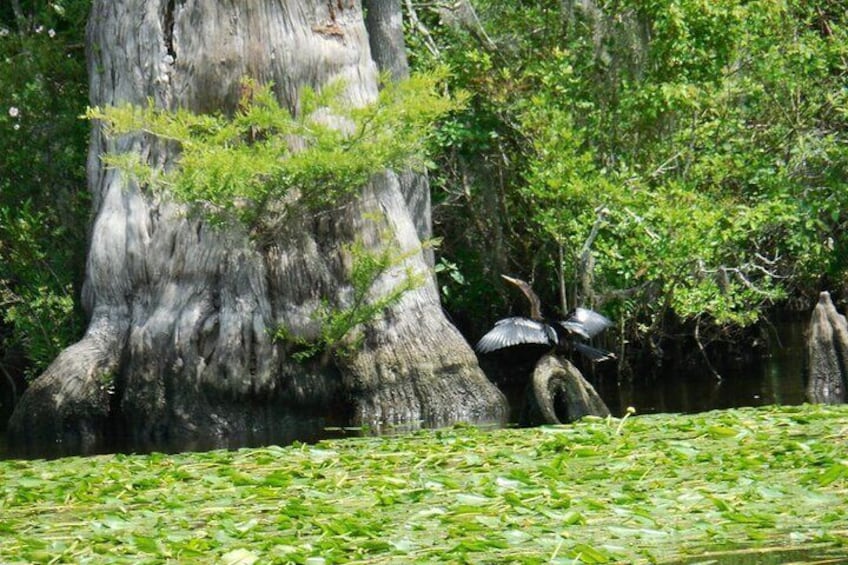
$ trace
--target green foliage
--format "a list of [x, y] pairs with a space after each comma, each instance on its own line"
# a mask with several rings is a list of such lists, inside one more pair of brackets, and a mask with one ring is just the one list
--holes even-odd
[[[441, 130], [435, 216], [446, 229], [445, 260], [468, 280], [492, 281], [476, 270], [505, 266], [514, 272], [542, 270], [542, 280], [555, 282], [559, 250], [565, 251], [565, 286], [579, 301], [584, 271], [584, 244], [592, 242], [592, 294], [616, 315], [652, 332], [670, 312], [681, 322], [708, 320], [719, 326], [744, 326], [757, 320], [766, 307], [794, 292], [814, 289], [822, 277], [844, 282], [848, 268], [844, 238], [837, 237], [847, 223], [848, 97], [844, 88], [848, 57], [847, 14], [826, 2], [667, 0], [597, 2], [598, 14], [577, 7], [565, 14], [561, 3], [542, 0], [522, 3], [474, 2], [479, 21], [447, 26], [421, 13], [439, 50], [434, 55], [418, 44], [413, 62], [424, 67], [437, 61], [457, 70], [455, 84], [471, 93], [467, 108]], [[475, 241], [510, 253], [510, 262], [468, 261], [463, 241], [451, 232], [453, 223], [477, 230]], [[556, 283], [539, 289], [551, 304]], [[529, 218], [531, 229], [517, 228], [516, 222]]]
[[[683, 319], [711, 316], [717, 323], [745, 325], [757, 319], [762, 306], [783, 297], [787, 289], [817, 275], [836, 258], [822, 244], [845, 220], [840, 213], [821, 215], [821, 206], [845, 208], [845, 193], [837, 185], [823, 186], [821, 181], [842, 171], [848, 155], [843, 144], [846, 121], [833, 119], [832, 101], [843, 89], [844, 78], [838, 68], [848, 52], [843, 38], [807, 29], [810, 11], [799, 6], [782, 7], [772, 3], [709, 2], [667, 0], [642, 7], [639, 16], [651, 23], [655, 39], [646, 45], [647, 66], [606, 74], [613, 91], [572, 89], [572, 76], [540, 65], [541, 79], [565, 88], [554, 93], [543, 90], [532, 99], [524, 118], [536, 142], [536, 158], [527, 177], [529, 193], [543, 204], [534, 217], [548, 237], [568, 237], [566, 248], [577, 249], [586, 237], [595, 207], [606, 206], [610, 218], [597, 244], [598, 278], [602, 287], [620, 290], [646, 285], [649, 301], [669, 307]], [[819, 56], [799, 62], [793, 53], [798, 50]], [[829, 156], [812, 164], [808, 160], [821, 152]], [[792, 154], [800, 150], [804, 156], [796, 162]]]
[[[245, 82], [243, 103], [233, 115], [202, 116], [147, 107], [92, 110], [89, 115], [109, 121], [115, 135], [140, 130], [182, 147], [176, 166], [161, 172], [129, 155], [109, 157], [143, 181], [219, 219], [236, 216], [253, 225], [278, 222], [293, 201], [316, 208], [356, 190], [371, 174], [385, 167], [423, 167], [433, 146], [434, 225], [442, 237], [439, 280], [455, 319], [474, 320], [481, 329], [504, 310], [507, 295], [496, 282], [500, 272], [530, 275], [546, 304], [556, 303], [560, 249], [565, 259], [561, 270], [571, 300], [580, 300], [584, 245], [595, 227], [591, 290], [610, 315], [627, 320], [628, 339], [645, 338], [641, 331], [660, 332], [662, 320], [745, 326], [783, 296], [848, 283], [847, 192], [848, 146], [844, 138], [848, 121], [846, 13], [838, 3], [754, 0], [607, 0], [596, 2], [600, 15], [554, 0], [518, 2], [475, 0], [476, 18], [458, 10], [452, 19], [446, 3], [411, 3], [420, 24], [407, 17], [410, 60], [422, 73], [405, 84], [386, 84], [376, 104], [352, 110], [338, 101], [344, 84], [300, 95], [295, 115], [278, 106], [271, 86]], [[84, 167], [88, 124], [76, 119], [85, 103], [84, 26], [89, 0], [20, 1], [0, 5], [0, 304], [0, 368], [18, 370], [21, 356], [34, 373], [82, 331], [82, 315], [70, 305], [82, 278], [86, 216]], [[450, 102], [444, 89], [467, 93]]]
[[104, 156], [107, 163], [132, 173], [142, 182], [164, 191], [178, 200], [196, 205], [207, 214], [220, 217], [233, 214], [250, 224], [286, 213], [286, 205], [294, 202], [311, 207], [322, 207], [358, 190], [373, 174], [386, 169], [411, 168], [421, 170], [427, 165], [425, 140], [433, 122], [460, 103], [438, 93], [436, 88], [445, 75], [437, 72], [417, 75], [403, 82], [385, 82], [376, 102], [357, 108], [343, 100], [343, 83], [332, 84], [318, 93], [306, 87], [300, 92], [297, 112], [293, 114], [279, 104], [272, 85], [260, 85], [247, 78], [242, 85], [243, 98], [235, 115], [199, 115], [183, 109], [173, 112], [154, 107], [152, 101], [144, 108], [130, 106], [88, 109], [87, 117], [104, 121], [108, 135], [116, 136], [137, 132], [148, 133], [166, 142], [179, 144], [180, 151], [176, 166], [163, 172], [152, 164], [141, 162], [139, 155], [132, 153]]
[[79, 337], [83, 327], [82, 313], [75, 304], [83, 274], [87, 209], [85, 190], [85, 166], [88, 126], [77, 118], [87, 102], [87, 87], [83, 49], [83, 39], [88, 0], [70, 0], [58, 2], [17, 2], [0, 9], [0, 155], [0, 273], [0, 371], [12, 375], [24, 371], [31, 376], [43, 369], [62, 348]]
[[[361, 330], [363, 325], [374, 321], [389, 308], [399, 302], [404, 293], [423, 284], [423, 276], [402, 264], [418, 250], [403, 253], [395, 246], [387, 244], [391, 234], [383, 234], [381, 247], [377, 250], [370, 249], [359, 239], [345, 246], [343, 253], [350, 259], [350, 303], [335, 308], [326, 300], [313, 315], [321, 331], [317, 338], [311, 339], [296, 336], [286, 327], [277, 328], [275, 335], [278, 340], [295, 344], [298, 349], [292, 356], [295, 360], [304, 361], [320, 353], [329, 353], [336, 356], [347, 356], [360, 347], [364, 336]], [[401, 275], [401, 279], [386, 292], [374, 294], [379, 280], [393, 275]]]
[[[260, 85], [248, 79], [242, 83], [243, 97], [235, 116], [195, 114], [186, 110], [168, 111], [156, 108], [151, 101], [145, 108], [131, 106], [89, 109], [86, 117], [104, 121], [107, 134], [112, 137], [141, 132], [180, 146], [176, 166], [164, 171], [143, 161], [134, 153], [103, 156], [107, 163], [133, 175], [141, 182], [196, 207], [213, 220], [223, 221], [233, 215], [252, 226], [272, 225], [282, 219], [291, 204], [313, 208], [324, 207], [360, 189], [372, 175], [386, 169], [426, 168], [427, 133], [435, 120], [460, 106], [462, 96], [452, 99], [437, 93], [437, 84], [445, 78], [443, 72], [416, 75], [402, 82], [386, 82], [374, 103], [356, 109], [343, 101], [343, 83], [331, 84], [319, 93], [305, 87], [300, 93], [295, 115], [280, 105], [271, 85]], [[410, 256], [387, 244], [375, 252], [358, 239], [342, 251], [350, 258], [350, 303], [338, 306], [324, 302], [314, 314], [321, 335], [313, 339], [300, 338], [285, 327], [277, 328], [275, 337], [298, 346], [293, 358], [306, 360], [321, 352], [344, 356], [361, 344], [360, 328], [399, 301], [403, 293], [421, 284], [421, 275], [406, 270], [402, 280], [383, 295], [374, 296], [374, 284]]]
[[511, 563], [572, 565], [582, 563], [684, 563], [708, 559], [729, 563], [840, 562], [848, 552], [848, 465], [839, 433], [848, 426], [848, 406], [802, 406], [734, 410], [692, 415], [636, 416], [622, 420], [589, 418], [568, 426], [483, 431], [467, 426], [388, 437], [362, 437], [288, 446], [178, 454], [120, 455], [25, 461], [0, 461], [0, 561], [108, 563], [170, 562], [281, 563]]

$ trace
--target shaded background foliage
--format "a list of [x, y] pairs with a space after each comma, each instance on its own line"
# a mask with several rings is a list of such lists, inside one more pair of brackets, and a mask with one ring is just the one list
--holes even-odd
[[500, 294], [497, 274], [509, 271], [532, 279], [547, 305], [589, 304], [600, 308], [620, 322], [619, 341], [656, 358], [681, 335], [695, 351], [718, 339], [736, 339], [775, 305], [786, 306], [787, 299], [811, 296], [822, 287], [841, 288], [845, 279], [845, 243], [839, 236], [846, 220], [846, 47], [845, 12], [833, 2], [744, 2], [737, 0], [576, 1], [500, 2], [481, 0], [470, 3], [407, 3], [414, 65], [449, 64], [454, 71], [454, 85], [472, 93], [470, 105], [442, 128], [440, 166], [435, 175], [435, 225], [445, 238], [441, 261], [446, 303], [470, 335], [479, 335], [512, 297]]
[[[78, 300], [86, 249], [85, 237], [88, 213], [85, 171], [88, 125], [79, 118], [87, 103], [87, 77], [85, 69], [84, 36], [89, 0], [67, 0], [54, 2], [13, 0], [0, 6], [0, 184], [0, 415], [8, 415], [17, 396], [25, 385], [24, 376], [31, 377], [46, 367], [63, 347], [78, 338], [84, 327]], [[0, 417], [3, 427], [7, 418]]]
[[[431, 177], [434, 194], [434, 231], [442, 240], [437, 268], [445, 305], [458, 325], [473, 341], [510, 307], [517, 312], [525, 305], [499, 282], [498, 274], [509, 273], [530, 279], [553, 314], [576, 304], [594, 305], [620, 323], [609, 337], [628, 358], [655, 358], [682, 344], [695, 352], [713, 342], [737, 340], [772, 307], [845, 286], [848, 243], [839, 235], [845, 226], [848, 110], [846, 13], [841, 2], [709, 0], [492, 0], [419, 2], [404, 0], [410, 62], [420, 71], [446, 65], [453, 71], [446, 88], [468, 93], [468, 103], [445, 120], [432, 138], [438, 164]], [[13, 1], [0, 6], [0, 270], [0, 413], [7, 411], [27, 376], [38, 372], [84, 329], [78, 298], [84, 262], [87, 215], [84, 166], [87, 125], [78, 118], [86, 104], [84, 32], [89, 0]]]

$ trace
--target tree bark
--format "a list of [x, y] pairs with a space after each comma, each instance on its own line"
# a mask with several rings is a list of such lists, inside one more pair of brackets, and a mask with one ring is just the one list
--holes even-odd
[[[472, 351], [442, 313], [432, 275], [366, 328], [363, 348], [343, 358], [303, 363], [292, 360], [286, 345], [274, 341], [270, 332], [281, 325], [293, 335], [309, 338], [317, 334], [315, 311], [324, 301], [339, 308], [350, 303], [349, 260], [343, 246], [358, 237], [373, 249], [389, 244], [411, 253], [405, 264], [380, 279], [374, 297], [399, 283], [404, 268], [429, 274], [416, 223], [394, 172], [378, 174], [357, 199], [317, 215], [295, 210], [271, 240], [256, 244], [239, 225], [216, 229], [166, 198], [101, 165], [100, 154], [130, 149], [165, 168], [176, 158], [175, 148], [141, 135], [109, 140], [94, 125], [87, 172], [95, 211], [83, 298], [92, 323], [84, 339], [64, 352], [25, 394], [11, 421], [10, 440], [18, 444], [62, 441], [64, 453], [102, 449], [109, 427], [124, 428], [136, 446], [192, 441], [209, 447], [275, 440], [276, 433], [303, 419], [339, 416], [345, 421], [378, 426], [383, 424], [440, 425], [458, 421], [502, 421], [507, 413], [505, 399], [480, 371]], [[241, 3], [206, 0], [95, 0], [91, 11], [88, 39], [91, 105], [144, 104], [149, 97], [162, 108], [184, 107], [197, 112], [233, 112], [238, 105], [240, 81], [246, 76], [273, 85], [276, 96], [295, 111], [301, 86], [318, 88], [332, 80], [344, 79], [346, 101], [359, 106], [376, 98], [377, 73], [358, 1], [250, 0]]]
[[[402, 13], [400, 0], [363, 0], [363, 8], [366, 14], [365, 21], [372, 56], [380, 72], [386, 73], [391, 80], [398, 81], [409, 77], [409, 67], [404, 43]], [[397, 173], [400, 188], [416, 228], [419, 240], [423, 242], [433, 238], [432, 226], [431, 197], [428, 176], [424, 173], [417, 173], [413, 171], [402, 171]], [[435, 261], [433, 250], [428, 246], [423, 252], [425, 260], [432, 267]]]
[[821, 292], [818, 304], [814, 309], [811, 317], [807, 347], [809, 370], [807, 389], [807, 399], [814, 403], [837, 404], [846, 403], [846, 388], [848, 388], [848, 375], [846, 375], [846, 361], [848, 361], [848, 323], [845, 316], [839, 314], [832, 302], [828, 292]]
[[363, 8], [365, 12], [365, 25], [368, 32], [369, 42], [372, 56], [379, 70], [388, 74], [391, 79], [396, 81], [409, 77], [409, 67], [405, 49], [402, 15], [400, 0], [363, 0]]
[[571, 423], [587, 415], [592, 415], [604, 417], [610, 415], [610, 411], [593, 387], [582, 375], [578, 369], [569, 361], [553, 354], [547, 354], [537, 364], [529, 386], [527, 408], [521, 422], [526, 425]]

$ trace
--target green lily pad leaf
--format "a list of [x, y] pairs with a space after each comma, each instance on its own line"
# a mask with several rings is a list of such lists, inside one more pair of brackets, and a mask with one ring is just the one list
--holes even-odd
[[725, 426], [717, 425], [713, 425], [708, 427], [706, 431], [710, 437], [717, 439], [731, 437], [735, 437], [739, 432], [738, 430]]
[[575, 545], [571, 552], [575, 560], [587, 564], [599, 564], [608, 563], [613, 560], [613, 556], [607, 551], [601, 548], [597, 548], [583, 543]]
[[524, 531], [518, 530], [508, 530], [504, 533], [504, 537], [510, 545], [519, 545], [524, 543], [529, 540], [533, 539], [533, 536]]
[[159, 553], [159, 545], [157, 540], [153, 537], [134, 535], [132, 541], [136, 548], [143, 552], [157, 554]]
[[727, 511], [721, 515], [734, 522], [758, 525], [764, 527], [772, 527], [776, 521], [773, 516], [759, 513], [746, 513], [735, 511]]
[[408, 538], [401, 538], [403, 539], [395, 540], [390, 542], [391, 546], [399, 553], [408, 553], [412, 551], [416, 548], [416, 543]]
[[831, 465], [821, 474], [816, 479], [819, 485], [826, 486], [842, 478], [848, 477], [848, 462], [844, 461], [839, 461]]
[[308, 451], [313, 461], [321, 462], [329, 460], [334, 460], [338, 458], [339, 454], [337, 451], [329, 449], [312, 448]]
[[259, 560], [259, 556], [249, 550], [243, 549], [235, 549], [223, 555], [221, 559], [224, 565], [251, 565]]
[[110, 515], [105, 517], [99, 521], [94, 523], [93, 526], [99, 526], [107, 528], [111, 530], [122, 530], [127, 528], [131, 523], [119, 516]]
[[567, 525], [572, 525], [585, 523], [585, 519], [581, 513], [574, 510], [570, 510], [563, 513], [562, 518], [562, 524]]
[[462, 505], [469, 506], [480, 506], [492, 503], [492, 499], [488, 497], [471, 494], [458, 493], [456, 496], [456, 501]]

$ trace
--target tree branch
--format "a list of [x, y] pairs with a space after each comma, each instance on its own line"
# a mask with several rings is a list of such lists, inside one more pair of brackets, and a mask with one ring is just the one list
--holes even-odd
[[580, 252], [578, 266], [578, 278], [580, 282], [582, 296], [581, 299], [588, 302], [591, 306], [594, 297], [594, 293], [592, 288], [593, 266], [593, 257], [591, 253], [591, 247], [598, 235], [601, 226], [608, 211], [604, 206], [599, 206], [596, 210], [597, 216], [589, 235], [582, 245]]
[[0, 364], [0, 372], [2, 372], [10, 386], [12, 394], [12, 400], [13, 406], [17, 404], [18, 394], [16, 385], [13, 379], [2, 364]]
[[559, 243], [558, 248], [558, 267], [559, 289], [561, 308], [561, 312], [566, 313], [569, 311], [567, 298], [567, 294], [565, 281], [564, 264], [565, 263], [564, 256], [564, 251], [562, 243]]
[[14, 14], [19, 34], [23, 35], [26, 30], [26, 18], [23, 11], [19, 0], [12, 0], [12, 10]]
[[720, 382], [722, 381], [722, 377], [710, 362], [704, 346], [700, 338], [700, 316], [695, 319], [694, 338], [704, 361], [711, 374]]
[[429, 31], [419, 19], [411, 0], [405, 0], [405, 3], [410, 21], [415, 28], [422, 34], [424, 45], [433, 56], [440, 59], [440, 52]]

